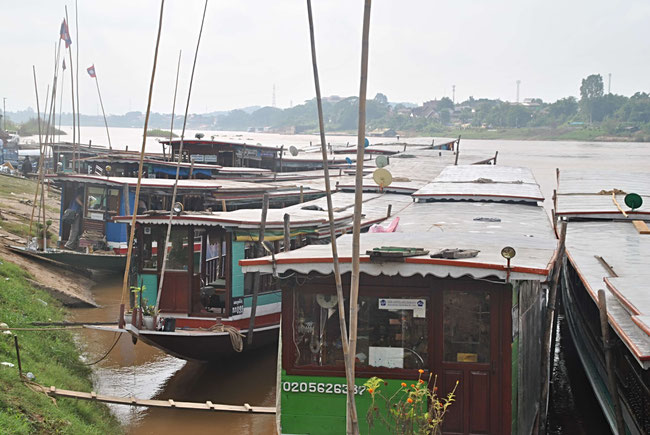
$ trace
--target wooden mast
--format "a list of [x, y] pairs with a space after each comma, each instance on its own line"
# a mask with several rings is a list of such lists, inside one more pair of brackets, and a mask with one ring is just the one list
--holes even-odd
[[353, 359], [349, 359], [349, 343], [347, 327], [345, 316], [345, 302], [343, 292], [336, 237], [328, 162], [326, 139], [324, 129], [324, 121], [316, 52], [311, 0], [307, 0], [312, 62], [317, 105], [322, 157], [327, 201], [329, 225], [333, 265], [337, 296], [338, 304], [339, 323], [346, 375], [347, 387], [347, 433], [358, 433], [358, 419], [354, 397], [354, 373], [351, 369]]
[[[124, 319], [123, 314], [124, 312], [125, 300], [128, 296], [128, 282], [133, 244], [134, 239], [137, 210], [137, 206], [140, 192], [146, 141], [148, 124], [150, 112], [157, 61], [163, 20], [164, 2], [166, 0], [161, 0], [159, 23], [155, 49], [153, 65], [150, 83], [147, 108], [145, 117], [143, 139], [140, 154], [138, 175], [138, 179], [136, 187], [133, 211], [131, 223], [129, 240], [127, 252], [126, 263], [123, 280], [123, 285], [120, 308], [119, 328], [124, 328]], [[128, 196], [125, 201], [129, 201]]]
[[362, 37], [362, 46], [359, 103], [359, 121], [358, 128], [355, 185], [355, 197], [352, 242], [352, 263], [350, 297], [350, 322], [348, 363], [351, 369], [353, 378], [355, 374], [355, 362], [357, 335], [358, 305], [360, 269], [360, 235], [363, 193], [363, 167], [365, 136], [367, 80], [368, 68], [368, 55], [371, 0], [365, 0]]
[[[179, 54], [175, 84], [172, 111], [170, 131], [170, 161], [174, 160], [173, 159], [173, 148], [171, 143], [173, 139], [173, 131], [175, 112], [176, 99], [177, 95], [177, 91], [179, 76], [182, 52], [180, 49]], [[163, 156], [165, 153], [165, 149], [163, 145]]]
[[[72, 49], [68, 46], [69, 57], [70, 61], [71, 88], [72, 104], [73, 135], [73, 153], [74, 159], [73, 170], [79, 172], [80, 163], [79, 160], [80, 156], [78, 153], [78, 144], [76, 138], [76, 120], [75, 115], [76, 113], [75, 108], [74, 75], [73, 66]], [[67, 10], [67, 6], [65, 6], [66, 21], [67, 31], [69, 36], [69, 23]]]
[[162, 290], [164, 282], [165, 270], [168, 257], [168, 251], [166, 248], [169, 244], [173, 216], [174, 212], [173, 210], [176, 199], [179, 175], [184, 142], [184, 137], [186, 126], [192, 89], [195, 70], [202, 33], [206, 14], [208, 1], [205, 2], [201, 25], [197, 41], [187, 98], [183, 125], [180, 142], [178, 158], [177, 162], [175, 179], [170, 207], [170, 211], [165, 242], [163, 252], [163, 260], [158, 289], [155, 308], [159, 308]]

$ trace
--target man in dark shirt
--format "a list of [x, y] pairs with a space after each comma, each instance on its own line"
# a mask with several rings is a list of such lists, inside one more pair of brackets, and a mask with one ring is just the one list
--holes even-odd
[[23, 162], [21, 167], [21, 171], [24, 177], [27, 177], [28, 173], [32, 172], [33, 171], [32, 164], [30, 160], [29, 156], [26, 156]]
[[68, 240], [65, 245], [65, 248], [73, 250], [77, 249], [79, 241], [81, 229], [82, 217], [83, 199], [82, 192], [78, 191], [76, 194], [74, 199], [69, 203], [68, 209], [75, 211], [75, 216], [71, 226], [69, 235]]

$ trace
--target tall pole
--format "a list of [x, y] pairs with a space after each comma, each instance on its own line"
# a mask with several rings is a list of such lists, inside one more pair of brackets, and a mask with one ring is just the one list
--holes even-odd
[[[316, 53], [311, 0], [307, 1], [311, 46], [312, 62], [316, 96], [317, 104], [323, 166], [328, 210], [329, 226], [334, 273], [338, 304], [339, 323], [348, 391], [347, 405], [347, 433], [358, 433], [358, 420], [354, 395], [354, 374], [351, 368], [349, 353], [349, 342], [345, 317], [345, 305], [337, 246], [329, 171], [326, 140], [324, 129], [324, 120]], [[287, 243], [285, 240], [285, 248]]]
[[[177, 67], [177, 72], [176, 76], [173, 103], [171, 120], [170, 131], [170, 161], [174, 160], [173, 159], [172, 151], [173, 149], [171, 143], [173, 139], [173, 131], [175, 112], [176, 99], [177, 95], [177, 90], [179, 77], [181, 58], [182, 54], [182, 50], [180, 50], [179, 55]], [[164, 145], [163, 147], [163, 155], [164, 153]]]
[[[189, 86], [188, 93], [184, 115], [184, 120], [182, 129], [175, 177], [170, 208], [170, 213], [168, 222], [165, 242], [164, 247], [168, 247], [170, 238], [172, 221], [174, 212], [173, 209], [176, 199], [179, 175], [180, 171], [180, 164], [182, 160], [185, 133], [191, 95], [196, 64], [208, 3], [208, 0], [205, 0], [203, 15], [197, 42]], [[163, 260], [161, 272], [156, 303], [155, 307], [158, 309], [162, 292], [165, 274], [165, 270], [168, 257], [168, 253], [167, 249], [163, 249]], [[135, 212], [134, 219], [135, 221]]]
[[521, 81], [519, 80], [517, 80], [516, 83], [516, 101], [517, 105], [519, 103], [520, 91], [520, 85]]
[[452, 85], [452, 103], [456, 104], [455, 103], [455, 93], [456, 85]]
[[[122, 314], [124, 313], [124, 305], [127, 295], [131, 257], [135, 232], [135, 228], [137, 211], [137, 207], [140, 192], [146, 141], [148, 124], [151, 107], [154, 81], [155, 77], [159, 46], [163, 21], [164, 1], [166, 0], [161, 0], [159, 23], [153, 62], [146, 113], [145, 117], [143, 138], [140, 155], [138, 175], [138, 179], [136, 187], [134, 204], [130, 230], [129, 242], [127, 252], [126, 265], [124, 273], [120, 312]], [[122, 315], [120, 315], [119, 324], [120, 328], [124, 326]], [[125, 201], [129, 201], [128, 196]]]
[[3, 97], [3, 130], [7, 131], [6, 130], [6, 97]]
[[611, 94], [611, 78], [612, 74], [610, 73], [608, 73], [608, 94]]
[[[72, 108], [73, 134], [73, 170], [77, 171], [76, 166], [79, 166], [77, 153], [76, 128], [75, 108], [74, 77], [73, 65], [72, 50], [68, 45], [69, 56], [70, 62], [71, 86]], [[67, 27], [68, 25], [68, 34], [69, 32], [69, 21], [68, 17], [67, 6], [65, 6], [66, 22]]]
[[359, 285], [360, 271], [360, 235], [363, 194], [363, 165], [365, 138], [367, 79], [368, 71], [368, 55], [371, 0], [365, 0], [362, 36], [362, 47], [359, 100], [359, 115], [355, 183], [355, 197], [352, 242], [352, 264], [350, 298], [350, 314], [349, 349], [348, 360], [353, 378], [355, 374], [355, 363], [357, 332]]
[[107, 134], [109, 146], [109, 150], [113, 151], [112, 150], [112, 146], [110, 137], [109, 130], [107, 123], [107, 119], [106, 117], [102, 99], [97, 76], [96, 69], [94, 75], [100, 103], [102, 111], [105, 124], [105, 126]]
[[[64, 91], [64, 82], [65, 74], [62, 75], [61, 83], [61, 87], [60, 94], [61, 94], [60, 101], [59, 122], [59, 131], [61, 131], [61, 127], [62, 107]], [[56, 173], [56, 162], [53, 162], [54, 166], [54, 170]], [[59, 144], [61, 141], [61, 136], [59, 133]]]
[[76, 70], [76, 86], [77, 90], [76, 94], [77, 100], [76, 98], [77, 120], [77, 126], [78, 132], [77, 139], [80, 144], [81, 142], [80, 114], [79, 95], [79, 36], [78, 15], [78, 11], [77, 0], [75, 0], [75, 17], [76, 39], [76, 55], [77, 59]]

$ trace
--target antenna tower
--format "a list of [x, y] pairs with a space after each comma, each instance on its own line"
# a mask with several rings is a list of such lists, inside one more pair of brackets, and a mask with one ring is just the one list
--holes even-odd
[[277, 85], [273, 84], [272, 97], [272, 107], [276, 107], [276, 86]]
[[452, 85], [452, 101], [455, 105], [455, 93], [456, 85]]
[[608, 73], [608, 94], [611, 94], [611, 78], [612, 74], [610, 73]]
[[518, 105], [519, 101], [520, 91], [520, 86], [521, 80], [517, 80], [516, 83], [516, 102]]

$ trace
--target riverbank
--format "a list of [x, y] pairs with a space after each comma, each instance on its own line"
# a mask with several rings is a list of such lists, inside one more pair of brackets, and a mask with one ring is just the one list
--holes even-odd
[[[44, 394], [34, 391], [19, 379], [13, 335], [2, 333], [0, 337], [0, 362], [11, 363], [15, 366], [0, 365], [0, 433], [22, 434], [41, 433], [100, 434], [121, 432], [120, 425], [105, 405], [93, 402], [62, 398], [55, 400]], [[81, 361], [79, 352], [69, 331], [58, 330], [53, 332], [15, 331], [19, 338], [22, 367], [23, 373], [32, 372], [35, 376], [34, 381], [47, 386], [54, 385], [60, 388], [83, 391], [92, 391], [91, 369]], [[6, 323], [11, 328], [30, 327], [32, 322], [63, 321], [66, 313], [60, 303], [46, 293], [30, 285], [27, 280], [32, 278], [20, 268], [0, 257], [0, 322]]]
[[[556, 128], [546, 127], [528, 128], [490, 129], [478, 128], [417, 131], [397, 131], [400, 137], [405, 140], [410, 137], [431, 136], [453, 138], [460, 136], [465, 139], [498, 140], [564, 141], [612, 142], [650, 142], [650, 134], [639, 131], [632, 133], [617, 135], [613, 135], [605, 130], [600, 128], [576, 127], [560, 127]], [[354, 131], [335, 131], [327, 132], [328, 136], [342, 136], [355, 135]], [[385, 138], [390, 140], [393, 136]]]

